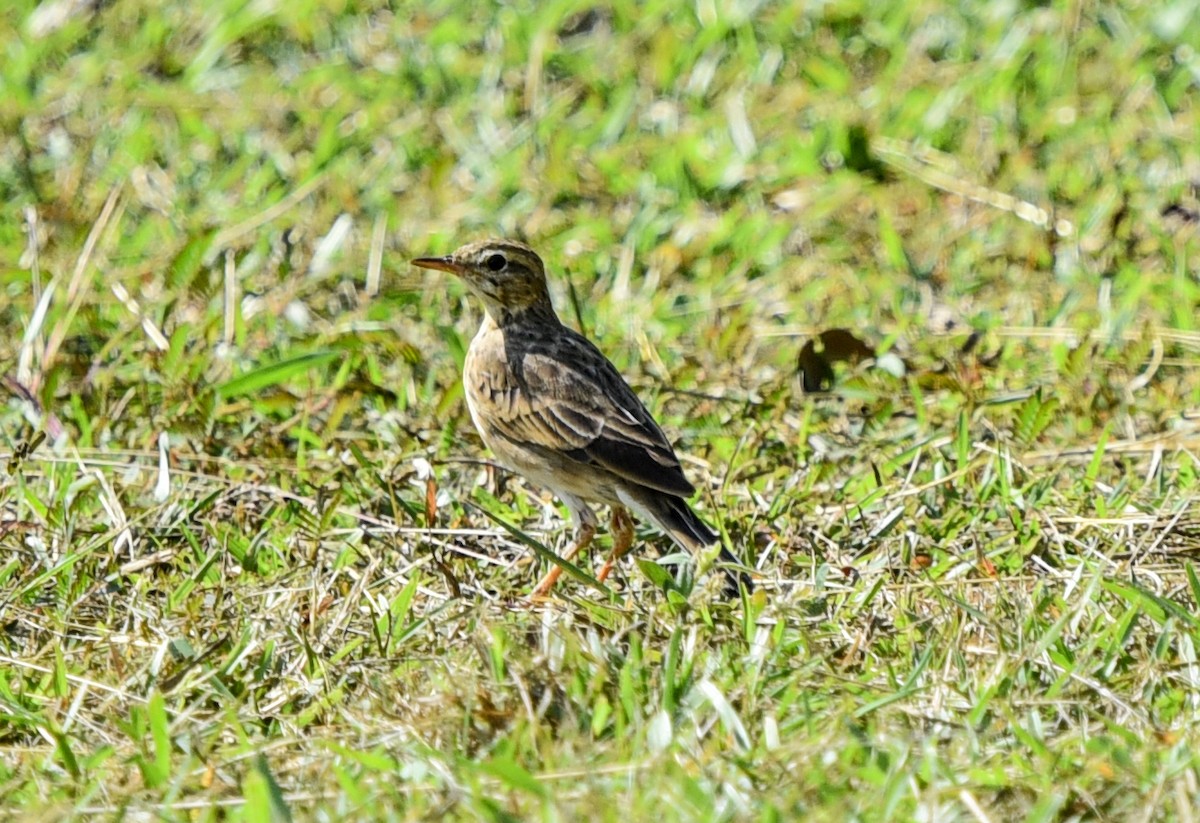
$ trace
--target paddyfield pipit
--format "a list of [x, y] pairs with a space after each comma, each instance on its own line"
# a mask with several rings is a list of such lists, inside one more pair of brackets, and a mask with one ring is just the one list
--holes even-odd
[[[490, 240], [464, 245], [448, 256], [414, 259], [415, 266], [458, 274], [484, 305], [485, 317], [466, 354], [463, 379], [469, 410], [481, 437], [503, 465], [556, 494], [571, 511], [577, 529], [565, 559], [570, 560], [590, 544], [599, 523], [589, 503], [607, 504], [611, 509], [612, 553], [597, 577], [602, 582], [631, 545], [635, 533], [630, 510], [656, 526], [692, 553], [718, 542], [718, 535], [696, 516], [686, 501], [694, 492], [662, 430], [609, 360], [585, 337], [561, 324], [551, 304], [542, 261], [530, 247], [511, 240]], [[534, 589], [535, 596], [548, 593], [562, 570], [555, 565]], [[736, 594], [738, 582], [751, 589], [750, 577], [726, 568], [728, 592]], [[737, 560], [722, 547], [721, 560], [736, 565]]]

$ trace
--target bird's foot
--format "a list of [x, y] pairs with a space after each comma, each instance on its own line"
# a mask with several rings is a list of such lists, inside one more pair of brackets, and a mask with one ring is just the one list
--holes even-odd
[[634, 524], [632, 518], [624, 507], [613, 507], [610, 526], [613, 537], [613, 547], [612, 552], [597, 576], [597, 581], [604, 582], [611, 573], [616, 564], [629, 550], [632, 545], [634, 534]]
[[[595, 534], [596, 530], [595, 526], [585, 523], [577, 528], [575, 538], [563, 558], [566, 561], [570, 562], [583, 550], [589, 545]], [[554, 565], [532, 590], [529, 598], [538, 598], [547, 596], [563, 572], [563, 566]]]

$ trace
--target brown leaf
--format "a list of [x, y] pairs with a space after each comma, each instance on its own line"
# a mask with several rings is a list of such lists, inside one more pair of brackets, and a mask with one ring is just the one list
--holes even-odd
[[832, 363], [843, 361], [853, 364], [875, 357], [874, 350], [848, 330], [840, 328], [824, 330], [817, 337], [806, 342], [799, 355], [797, 367], [802, 377], [802, 384], [805, 392], [817, 392], [826, 391], [833, 386], [834, 378]]
[[437, 508], [437, 495], [438, 489], [436, 481], [432, 474], [425, 480], [425, 508], [426, 526], [431, 529], [436, 524]]
[[460, 585], [457, 578], [448, 564], [440, 557], [435, 554], [433, 557], [433, 562], [436, 567], [443, 576], [447, 585], [451, 592], [452, 597], [459, 598], [462, 596]]

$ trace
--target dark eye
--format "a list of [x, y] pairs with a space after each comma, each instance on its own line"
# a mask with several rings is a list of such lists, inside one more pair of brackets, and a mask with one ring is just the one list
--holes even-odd
[[503, 254], [491, 254], [486, 260], [485, 264], [490, 271], [497, 272], [501, 271], [506, 266], [507, 261]]

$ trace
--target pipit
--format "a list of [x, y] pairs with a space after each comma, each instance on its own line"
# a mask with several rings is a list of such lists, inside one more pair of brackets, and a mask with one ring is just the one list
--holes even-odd
[[[611, 509], [612, 553], [596, 578], [603, 582], [633, 542], [634, 530], [630, 510], [660, 528], [680, 546], [694, 552], [718, 542], [718, 535], [693, 512], [686, 501], [694, 492], [666, 436], [614, 366], [589, 340], [561, 323], [551, 303], [542, 259], [527, 245], [510, 240], [490, 240], [464, 245], [448, 256], [415, 259], [413, 265], [458, 274], [484, 305], [485, 317], [467, 352], [463, 377], [469, 411], [484, 442], [505, 466], [557, 495], [571, 512], [577, 528], [565, 558], [569, 561], [590, 544], [599, 522], [589, 503], [607, 504]], [[561, 572], [555, 565], [532, 590], [535, 596], [548, 594]], [[750, 577], [726, 567], [728, 593], [737, 593], [739, 583], [751, 589]], [[722, 546], [721, 560], [736, 566], [737, 560]]]

